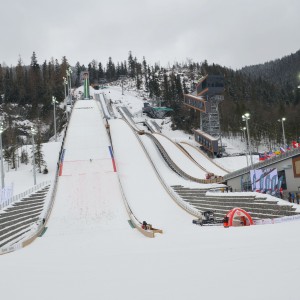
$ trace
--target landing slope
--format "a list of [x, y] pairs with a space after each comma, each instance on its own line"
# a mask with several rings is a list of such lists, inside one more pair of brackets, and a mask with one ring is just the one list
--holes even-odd
[[[91, 108], [90, 113], [77, 115], [84, 108], [76, 110], [76, 103], [69, 128], [70, 133], [74, 125], [82, 134], [73, 132], [66, 140], [66, 161], [82, 160], [82, 167], [72, 168], [66, 165], [59, 183], [58, 195], [48, 229], [44, 236], [26, 248], [1, 257], [1, 295], [3, 299], [49, 300], [58, 299], [87, 300], [106, 299], [152, 299], [197, 300], [201, 298], [208, 299], [270, 299], [274, 300], [289, 299], [298, 299], [299, 289], [297, 282], [292, 283], [290, 279], [299, 278], [300, 263], [296, 255], [289, 255], [294, 250], [296, 254], [300, 245], [299, 222], [240, 228], [202, 227], [191, 224], [187, 227], [176, 226], [176, 222], [170, 227], [163, 223], [166, 233], [154, 239], [147, 239], [127, 225], [121, 226], [122, 212], [121, 207], [117, 216], [102, 216], [90, 189], [84, 189], [83, 199], [77, 199], [74, 191], [79, 191], [76, 186], [66, 183], [68, 178], [76, 184], [81, 184], [79, 177], [84, 175], [88, 184], [99, 189], [92, 183], [95, 173], [100, 172], [99, 179], [105, 180], [102, 172], [97, 168], [89, 167], [89, 159], [107, 161], [106, 150], [99, 149], [97, 141], [102, 140], [101, 117]], [[119, 207], [117, 189], [111, 167], [103, 163], [104, 169], [111, 178], [108, 189], [116, 189], [103, 207], [107, 211]], [[119, 162], [120, 171], [124, 182], [132, 176], [125, 173], [129, 165], [120, 155]], [[120, 146], [124, 148], [118, 152], [130, 150], [130, 141], [126, 140]], [[141, 190], [139, 199], [143, 200], [146, 193], [151, 194], [152, 190]], [[164, 219], [174, 218], [173, 211], [165, 211]], [[97, 180], [105, 198], [106, 188], [101, 181]], [[149, 172], [147, 167], [142, 173], [138, 173], [141, 180], [146, 178], [141, 176]], [[74, 139], [78, 139], [79, 149], [70, 149], [69, 145], [78, 146]], [[92, 205], [100, 215], [92, 212], [88, 205]], [[161, 200], [161, 210], [155, 209], [160, 215], [164, 205]], [[77, 151], [81, 148], [82, 158]], [[136, 163], [142, 163], [136, 156]], [[91, 220], [86, 216], [91, 213]], [[59, 205], [65, 213], [60, 212]], [[71, 199], [76, 199], [73, 205]], [[92, 102], [86, 101], [87, 106]], [[107, 145], [103, 139], [105, 149]], [[86, 150], [82, 142], [86, 143]], [[71, 177], [78, 177], [75, 181]]]
[[119, 119], [109, 120], [119, 176], [127, 198], [133, 211], [141, 221], [145, 220], [154, 226], [162, 229], [166, 232], [175, 232], [180, 227], [186, 227], [191, 228], [192, 217], [178, 206], [175, 203], [163, 187], [156, 174], [141, 145], [131, 129], [125, 121]]
[[[99, 103], [93, 100], [82, 100], [77, 101], [73, 111], [71, 120], [65, 145], [65, 151], [62, 175], [59, 180], [55, 206], [49, 225], [50, 233], [55, 228], [59, 229], [60, 233], [64, 231], [90, 230], [90, 225], [94, 228], [123, 228], [127, 218], [125, 213], [116, 175], [113, 171], [113, 167], [109, 149], [109, 142], [107, 134], [99, 108]], [[63, 217], [68, 215], [68, 219]]]

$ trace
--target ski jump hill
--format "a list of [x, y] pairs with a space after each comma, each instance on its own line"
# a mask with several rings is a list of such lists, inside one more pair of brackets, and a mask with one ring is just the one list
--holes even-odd
[[[104, 299], [199, 299], [200, 295], [204, 297], [230, 299], [286, 299], [298, 294], [297, 285], [291, 284], [290, 279], [298, 276], [299, 263], [281, 249], [296, 249], [300, 246], [299, 222], [262, 226], [226, 229], [219, 227], [201, 228], [192, 224], [193, 214], [186, 211], [175, 201], [166, 186], [188, 184], [186, 180], [172, 172], [159, 156], [156, 148], [147, 136], [137, 139], [136, 134], [124, 120], [115, 118], [105, 121], [100, 102], [93, 100], [77, 100], [73, 108], [64, 144], [64, 156], [60, 168], [53, 208], [44, 235], [23, 249], [1, 256], [1, 295], [2, 299]], [[140, 229], [132, 228], [145, 220], [163, 231], [151, 239]], [[200, 183], [189, 183], [196, 188]]]

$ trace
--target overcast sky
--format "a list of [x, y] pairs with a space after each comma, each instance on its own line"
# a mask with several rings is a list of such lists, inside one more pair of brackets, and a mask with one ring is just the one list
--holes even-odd
[[78, 61], [86, 65], [94, 59], [106, 65], [109, 56], [115, 62], [127, 60], [129, 50], [140, 62], [144, 56], [149, 63], [159, 62], [163, 66], [176, 61], [181, 62], [191, 58], [194, 62], [206, 61], [235, 69], [248, 65], [261, 63], [288, 55], [300, 49], [300, 0], [116, 0], [112, 1], [94, 0], [22, 0], [6, 1], [2, 0], [1, 5], [0, 30], [1, 34], [0, 62], [15, 66], [20, 56], [24, 64], [29, 64], [34, 50], [40, 64], [53, 58], [60, 60], [65, 55], [72, 66]]

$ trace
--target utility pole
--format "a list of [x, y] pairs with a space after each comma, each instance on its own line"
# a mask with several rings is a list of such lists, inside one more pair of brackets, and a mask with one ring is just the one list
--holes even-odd
[[286, 121], [286, 118], [284, 117], [278, 120], [278, 121], [282, 123], [282, 127], [283, 137], [283, 146], [284, 144], [283, 148], [286, 148], [286, 141], [285, 132], [284, 125], [284, 121]]
[[4, 181], [4, 164], [3, 159], [4, 161], [3, 155], [2, 138], [2, 134], [4, 130], [3, 125], [3, 117], [1, 117], [0, 124], [0, 144], [1, 160], [1, 186], [2, 190], [3, 190], [5, 186]]
[[119, 78], [121, 81], [122, 91], [122, 95], [124, 95], [124, 79], [127, 77], [124, 75], [120, 75]]
[[34, 185], [36, 185], [36, 171], [35, 156], [35, 147], [34, 136], [37, 132], [36, 128], [34, 127], [31, 128], [32, 140], [32, 144], [33, 160], [33, 173], [34, 181]]
[[249, 113], [245, 113], [242, 117], [243, 121], [247, 122], [246, 123], [247, 132], [248, 140], [249, 151], [251, 166], [252, 171], [253, 169], [253, 160], [251, 150], [251, 145], [250, 136], [249, 127], [248, 120], [250, 119], [250, 115]]
[[52, 97], [52, 103], [54, 107], [54, 130], [55, 142], [57, 142], [57, 138], [56, 125], [56, 103], [59, 103], [55, 100], [57, 99], [53, 96]]

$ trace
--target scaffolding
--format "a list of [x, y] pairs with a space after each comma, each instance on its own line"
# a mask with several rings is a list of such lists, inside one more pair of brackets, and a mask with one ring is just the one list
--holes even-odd
[[209, 97], [207, 96], [206, 108], [206, 112], [200, 112], [200, 129], [213, 137], [221, 137], [220, 118], [219, 113], [219, 109], [218, 107], [220, 102], [224, 100], [224, 96], [222, 95], [214, 95], [216, 96]]
[[219, 105], [224, 99], [223, 92], [224, 94], [224, 77], [221, 75], [208, 75], [202, 78], [201, 78], [196, 87], [195, 93], [184, 95], [184, 104], [196, 110], [200, 111], [200, 123], [199, 125], [200, 129], [204, 134], [208, 134], [212, 139], [217, 138], [220, 142], [221, 150], [222, 148], [222, 143], [220, 123], [219, 109]]

